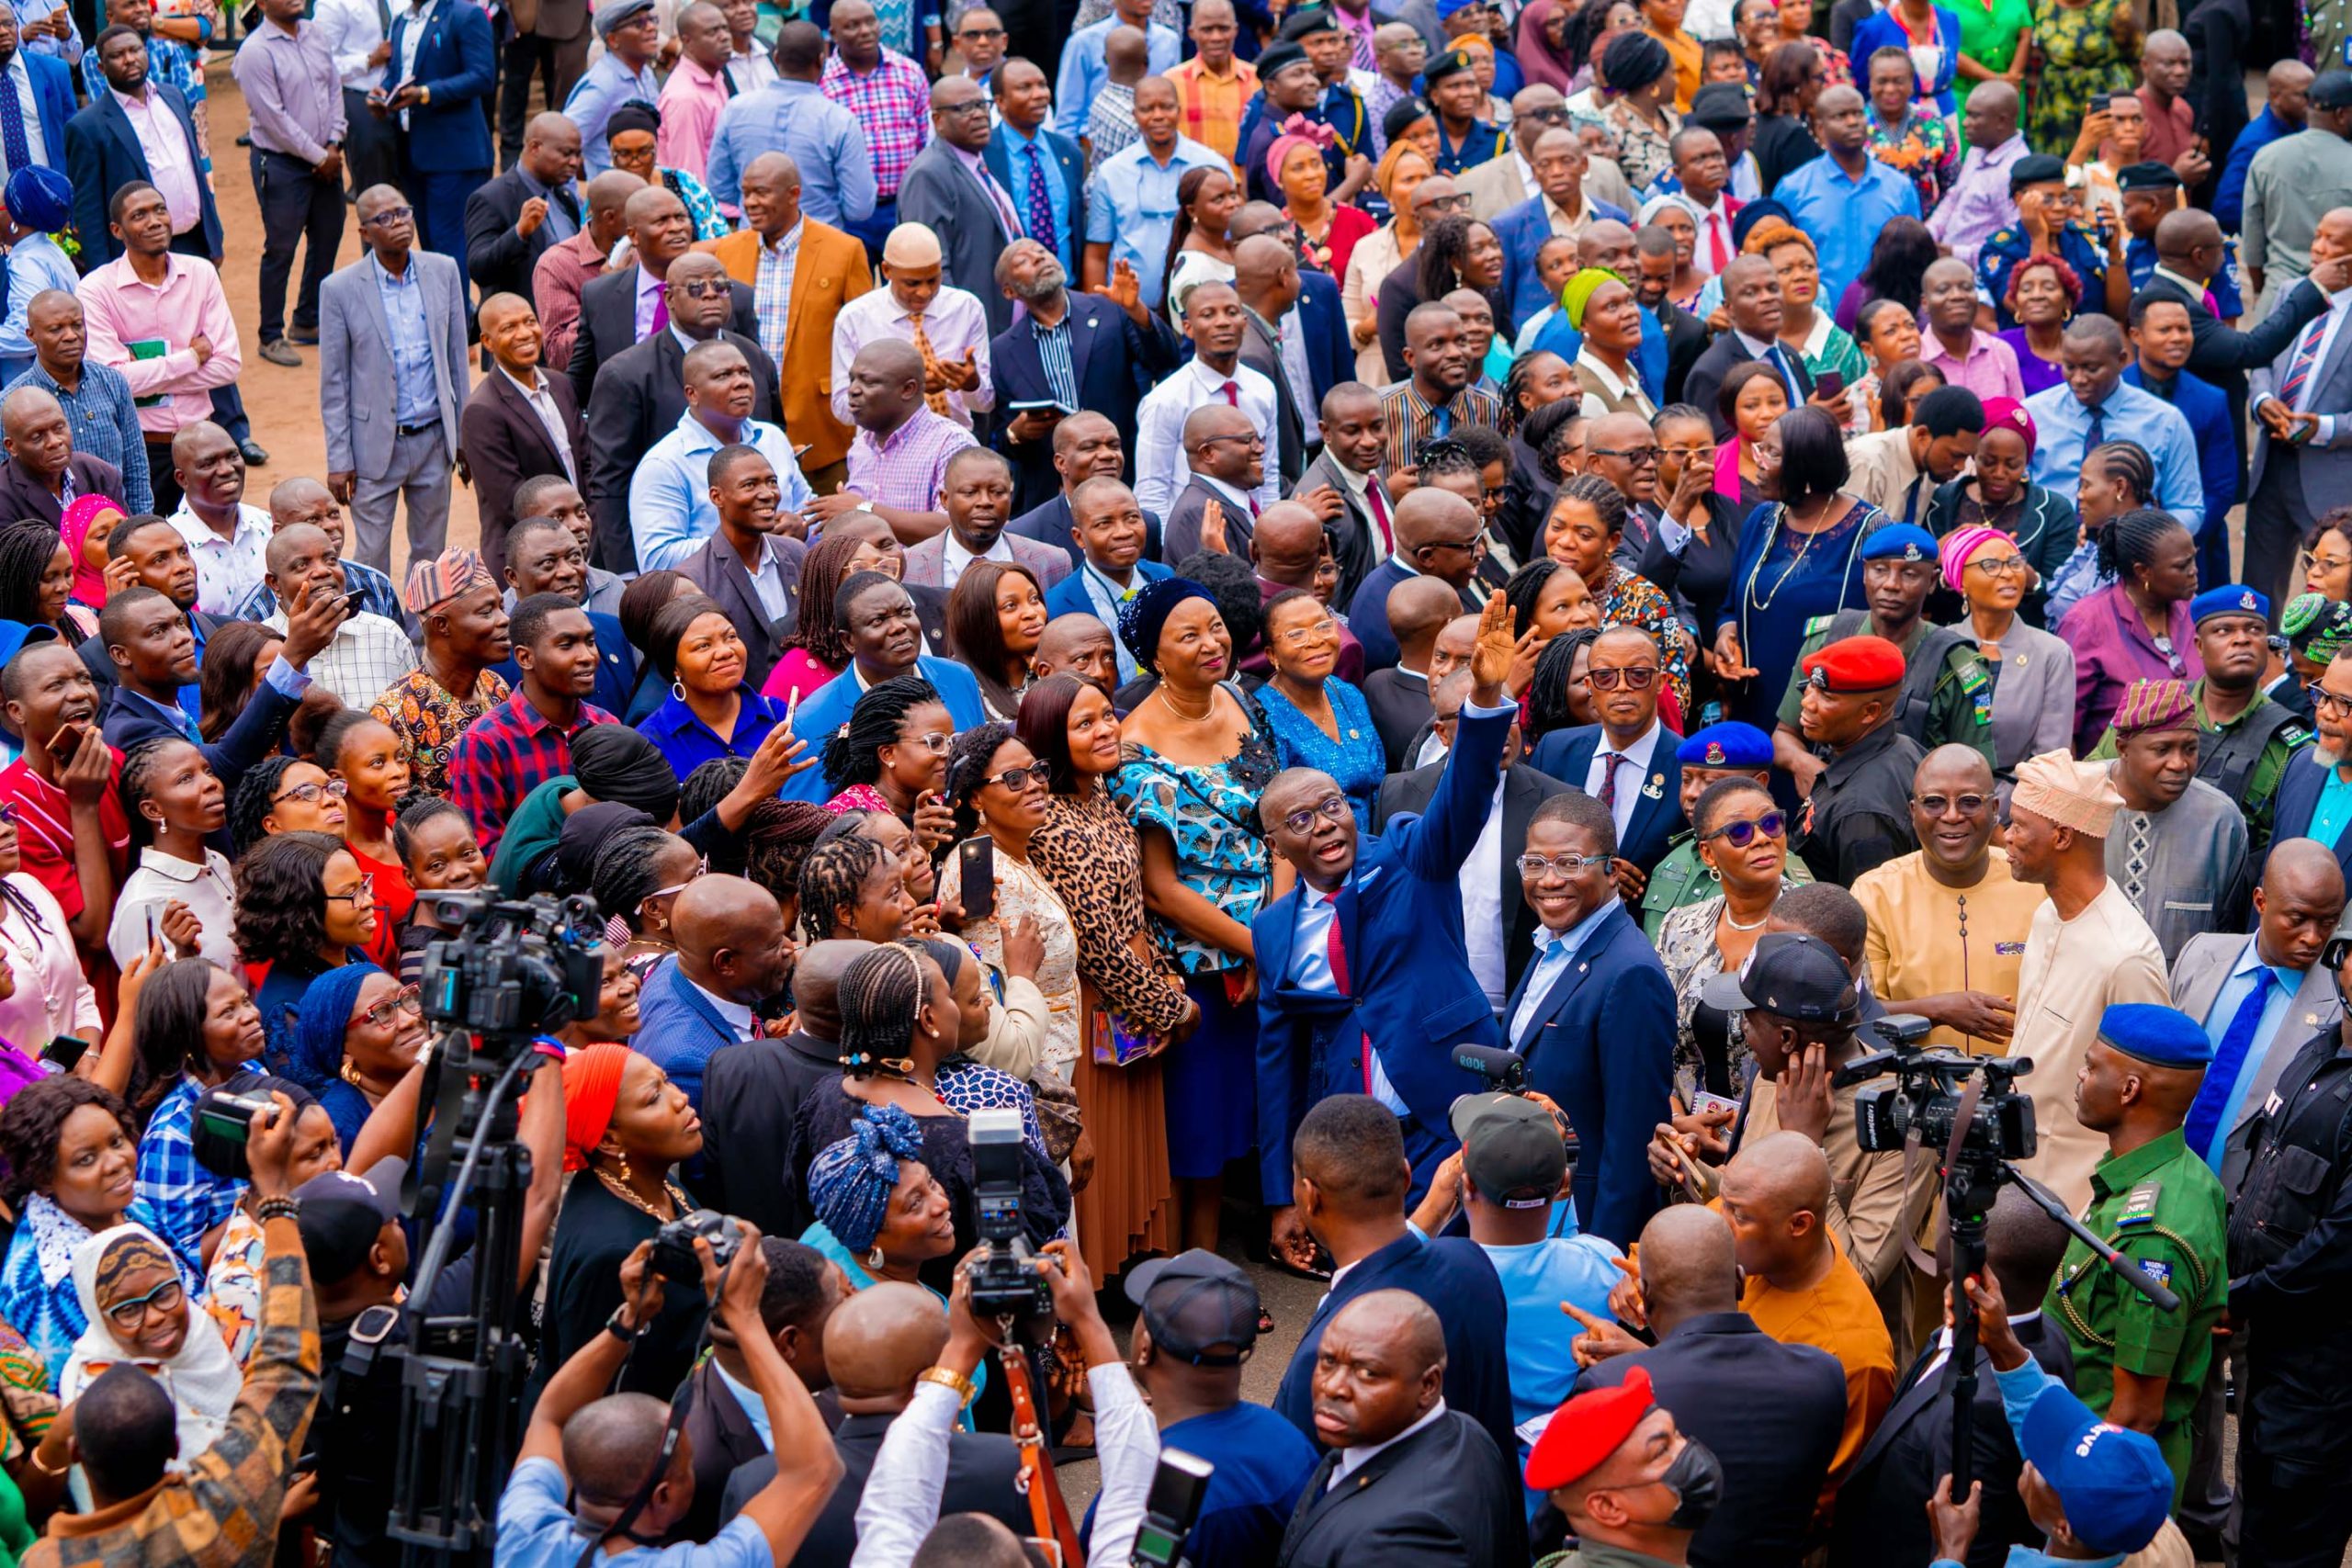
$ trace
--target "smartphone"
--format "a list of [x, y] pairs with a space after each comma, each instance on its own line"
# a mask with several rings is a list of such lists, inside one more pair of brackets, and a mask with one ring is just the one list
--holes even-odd
[[40, 1053], [40, 1059], [55, 1066], [60, 1073], [71, 1073], [81, 1058], [90, 1048], [90, 1043], [76, 1036], [62, 1034], [53, 1038]]
[[960, 842], [957, 847], [961, 907], [967, 920], [988, 919], [993, 915], [994, 875], [994, 841], [984, 834]]
[[149, 905], [145, 912], [148, 940], [151, 945], [163, 942], [162, 921], [162, 909], [160, 906]]
[[1815, 387], [1816, 395], [1826, 400], [1833, 400], [1844, 392], [1846, 382], [1842, 373], [1835, 370], [1825, 370], [1815, 377]]
[[2112, 100], [2112, 94], [2096, 94], [2089, 98], [2089, 108], [2092, 113], [2104, 113], [2109, 110]]

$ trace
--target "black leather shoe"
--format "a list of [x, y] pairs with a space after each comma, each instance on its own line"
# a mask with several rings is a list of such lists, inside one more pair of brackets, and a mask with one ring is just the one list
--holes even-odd
[[266, 466], [269, 460], [268, 452], [249, 437], [239, 444], [240, 452], [247, 465], [251, 467]]

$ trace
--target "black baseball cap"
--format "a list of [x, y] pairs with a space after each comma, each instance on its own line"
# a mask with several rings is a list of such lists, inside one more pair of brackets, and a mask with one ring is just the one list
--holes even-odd
[[1485, 1200], [1510, 1209], [1547, 1208], [1556, 1197], [1566, 1168], [1566, 1146], [1556, 1122], [1547, 1109], [1526, 1097], [1497, 1091], [1460, 1097], [1448, 1114], [1451, 1128], [1463, 1145], [1464, 1173]]
[[[1255, 1345], [1261, 1307], [1257, 1291], [1243, 1269], [1213, 1251], [1195, 1247], [1172, 1258], [1149, 1259], [1125, 1271], [1125, 1294], [1138, 1307], [1155, 1346], [1169, 1355], [1196, 1366], [1228, 1367], [1239, 1365]], [[1234, 1346], [1232, 1352], [1211, 1353], [1216, 1346]]]
[[344, 1169], [323, 1173], [303, 1183], [293, 1194], [300, 1205], [297, 1220], [314, 1285], [333, 1285], [344, 1281], [358, 1269], [384, 1226], [400, 1218], [401, 1190], [407, 1168], [405, 1160], [388, 1156], [362, 1174]]
[[1822, 940], [1804, 932], [1770, 932], [1760, 937], [1739, 971], [1713, 976], [1702, 989], [1702, 1000], [1727, 1012], [1760, 1010], [1802, 1022], [1852, 1021], [1860, 1017], [1860, 993], [1844, 960]]

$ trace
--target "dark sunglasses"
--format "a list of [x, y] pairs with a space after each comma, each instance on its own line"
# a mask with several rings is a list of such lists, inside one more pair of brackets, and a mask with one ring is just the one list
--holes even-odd
[[1721, 838], [1735, 849], [1744, 849], [1749, 846], [1759, 834], [1767, 838], [1779, 839], [1783, 835], [1786, 824], [1785, 814], [1776, 808], [1751, 821], [1744, 819], [1727, 823], [1703, 836], [1708, 839]]

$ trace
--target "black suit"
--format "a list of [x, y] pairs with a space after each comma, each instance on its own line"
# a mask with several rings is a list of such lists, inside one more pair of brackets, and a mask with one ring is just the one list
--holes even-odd
[[[739, 1468], [768, 1457], [768, 1451], [732, 1388], [718, 1373], [715, 1357], [703, 1362], [688, 1378], [695, 1392], [682, 1429], [690, 1445], [695, 1488], [693, 1506], [676, 1532], [682, 1540], [707, 1541], [720, 1529], [729, 1480]], [[834, 1393], [829, 1388], [814, 1396], [830, 1430], [842, 1421]]]
[[1230, 553], [1247, 561], [1250, 545], [1254, 536], [1254, 522], [1250, 505], [1220, 493], [1194, 474], [1170, 504], [1163, 535], [1164, 563], [1173, 568], [1201, 549], [1203, 518], [1209, 502], [1217, 502], [1223, 512], [1226, 540]]
[[[1506, 991], [1515, 989], [1533, 953], [1532, 934], [1539, 921], [1525, 897], [1516, 859], [1524, 851], [1530, 818], [1544, 799], [1568, 792], [1572, 786], [1523, 763], [1510, 766], [1504, 776], [1503, 817], [1498, 854], [1498, 888], [1504, 926], [1503, 951], [1506, 965]], [[1395, 772], [1382, 783], [1374, 801], [1373, 831], [1384, 831], [1389, 819], [1399, 812], [1426, 813], [1446, 764], [1443, 760], [1407, 772]], [[1374, 709], [1375, 728], [1379, 726], [1378, 709]], [[1393, 676], [1393, 670], [1375, 673]]]
[[[1124, 473], [1132, 479], [1137, 407], [1141, 396], [1177, 363], [1176, 343], [1156, 313], [1148, 330], [1137, 328], [1124, 311], [1097, 296], [1068, 295], [1069, 343], [1079, 408], [1104, 415], [1119, 429], [1125, 456]], [[1042, 364], [1034, 321], [1025, 318], [992, 337], [990, 372], [999, 418], [993, 443], [1015, 466], [1015, 506], [1026, 511], [1046, 503], [1057, 493], [1061, 481], [1052, 464], [1052, 437], [1031, 443], [1013, 443], [1007, 434], [1013, 403], [1052, 400], [1056, 397]], [[1047, 542], [1066, 544], [1067, 536]]]
[[[60, 499], [13, 458], [0, 461], [0, 514], [15, 519], [38, 520], [58, 528], [62, 523], [63, 507]], [[122, 472], [113, 465], [83, 452], [73, 452], [67, 459], [68, 471], [78, 495], [96, 494], [110, 497], [119, 503], [125, 500]]]
[[705, 1066], [702, 1104], [705, 1122], [704, 1174], [697, 1190], [707, 1204], [752, 1222], [766, 1235], [797, 1236], [813, 1219], [803, 1188], [787, 1179], [783, 1156], [800, 1103], [817, 1084], [842, 1072], [835, 1044], [797, 1031], [783, 1039], [755, 1039], [715, 1053]]
[[1364, 677], [1361, 689], [1384, 747], [1387, 769], [1393, 773], [1404, 770], [1414, 752], [1413, 741], [1429, 728], [1434, 716], [1426, 674], [1408, 671], [1400, 665], [1372, 671]]
[[505, 371], [494, 367], [476, 382], [459, 414], [459, 446], [478, 499], [482, 556], [493, 574], [503, 581], [506, 536], [514, 523], [514, 494], [525, 480], [542, 476], [588, 475], [586, 429], [569, 378], [545, 371], [548, 393], [568, 434], [569, 453], [560, 453], [538, 412]]
[[[1602, 1361], [1581, 1374], [1576, 1392], [1617, 1386], [1634, 1365], [1648, 1371], [1658, 1404], [1673, 1412], [1679, 1427], [1713, 1450], [1724, 1469], [1722, 1503], [1690, 1542], [1692, 1568], [1795, 1568], [1804, 1559], [1812, 1517], [1843, 1429], [1846, 1414], [1845, 1377], [1837, 1359], [1819, 1348], [1774, 1342], [1743, 1312], [1704, 1314], [1677, 1325], [1654, 1348]], [[1872, 1564], [1925, 1565], [1932, 1551], [1905, 1557], [1890, 1551], [1872, 1555]], [[1929, 1484], [1909, 1506], [1923, 1524]]]
[[[996, 1518], [1020, 1537], [1035, 1530], [1026, 1499], [1019, 1490], [1020, 1448], [1009, 1436], [957, 1431], [950, 1433], [946, 1472], [939, 1504], [939, 1516], [978, 1512]], [[885, 1414], [860, 1414], [845, 1417], [832, 1436], [844, 1472], [791, 1562], [791, 1568], [846, 1568], [856, 1549], [855, 1516], [882, 1441], [894, 1417]], [[718, 1513], [722, 1523], [737, 1517], [745, 1503], [775, 1477], [774, 1456], [763, 1454], [739, 1468], [728, 1480]]]
[[[636, 304], [640, 268], [631, 265], [609, 271], [582, 287], [578, 329], [568, 367], [578, 404], [584, 409], [592, 403], [595, 382], [604, 366], [641, 342], [636, 328]], [[752, 287], [730, 281], [732, 317], [727, 329], [747, 342], [757, 344], [759, 330]], [[676, 349], [675, 334], [668, 332], [650, 333], [644, 341], [665, 341]], [[772, 411], [755, 412], [755, 418], [781, 423]], [[631, 462], [644, 451], [642, 446], [628, 454]], [[772, 388], [775, 378], [771, 363], [768, 377]]]
[[[1357, 588], [1383, 557], [1375, 544], [1386, 548], [1391, 542], [1370, 510], [1374, 490], [1382, 488], [1385, 479], [1376, 468], [1369, 478], [1361, 505], [1356, 492], [1344, 481], [1337, 460], [1328, 449], [1306, 466], [1295, 480], [1285, 487], [1285, 496], [1293, 497], [1328, 483], [1342, 498], [1343, 513], [1325, 526], [1335, 537], [1335, 557], [1341, 577], [1335, 599], [1342, 604], [1351, 601]], [[1383, 491], [1380, 498], [1393, 529], [1393, 507]]]
[[1506, 475], [1505, 498], [1496, 521], [1503, 541], [1521, 560], [1531, 560], [1542, 557], [1542, 533], [1557, 493], [1557, 483], [1544, 474], [1539, 454], [1527, 444], [1524, 429], [1513, 433], [1509, 444], [1510, 466]]
[[[532, 194], [526, 186], [518, 164], [472, 191], [464, 210], [465, 262], [469, 276], [485, 299], [497, 292], [511, 292], [531, 300], [533, 270], [539, 256], [556, 242], [552, 224], [544, 220], [527, 238], [515, 231], [519, 214]], [[550, 209], [561, 205], [577, 229], [585, 221], [575, 193], [568, 188], [556, 191], [548, 198]]]
[[[1006, 529], [1010, 534], [1058, 547], [1068, 553], [1074, 574], [1084, 556], [1073, 538], [1074, 519], [1066, 492], [1057, 491], [1042, 504], [1015, 517]], [[1143, 513], [1146, 529], [1144, 558], [1159, 562], [1162, 554], [1163, 532], [1159, 517], [1147, 510]]]
[[1710, 344], [1710, 335], [1702, 321], [1689, 310], [1669, 302], [1662, 303], [1657, 311], [1667, 336], [1668, 362], [1665, 382], [1666, 403], [1685, 401], [1689, 373]]
[[[1859, 1568], [1883, 1562], [1926, 1562], [1936, 1555], [1928, 1518], [1920, 1502], [1951, 1469], [1952, 1409], [1948, 1363], [1925, 1375], [1939, 1351], [1932, 1342], [1912, 1364], [1894, 1400], [1840, 1488], [1831, 1542], [1833, 1568]], [[2021, 1461], [1989, 1359], [1979, 1348], [1972, 1433], [1974, 1474], [1984, 1484], [1980, 1527], [1966, 1568], [2000, 1568], [2012, 1544], [2040, 1545], [2043, 1533], [2030, 1523], [2017, 1490]], [[2042, 1315], [2014, 1325], [2018, 1339], [2038, 1364], [2062, 1385], [2072, 1386], [2073, 1359], [2064, 1337]]]
[[797, 620], [798, 574], [808, 548], [802, 542], [778, 536], [776, 557], [786, 593], [794, 605], [781, 620], [772, 620], [745, 565], [721, 532], [715, 532], [694, 554], [680, 563], [679, 569], [728, 613], [745, 643], [748, 663], [744, 678], [756, 687], [763, 682], [780, 655], [779, 641]]
[[[631, 573], [638, 568], [628, 507], [629, 483], [639, 461], [653, 444], [675, 427], [686, 408], [683, 378], [684, 352], [674, 333], [665, 331], [614, 354], [594, 376], [594, 396], [582, 398], [589, 451], [587, 496], [594, 519], [594, 563], [616, 572]], [[757, 383], [752, 418], [775, 424], [780, 405], [775, 367], [750, 333], [729, 331], [721, 334], [745, 354]], [[573, 387], [579, 393], [581, 356], [589, 341], [583, 329], [581, 349], [575, 349]], [[739, 285], [736, 291], [746, 300], [750, 292]]]
[[1329, 1453], [1309, 1481], [1285, 1529], [1278, 1562], [1281, 1568], [1358, 1568], [1373, 1564], [1519, 1564], [1528, 1557], [1523, 1487], [1484, 1428], [1451, 1407], [1433, 1423], [1383, 1450], [1332, 1486], [1340, 1455]]
[[2249, 333], [2227, 327], [2206, 309], [2204, 301], [2165, 276], [2154, 276], [2139, 293], [2147, 298], [2176, 300], [2187, 308], [2193, 333], [2193, 345], [2186, 368], [2229, 396], [2233, 409], [2242, 416], [2247, 370], [2273, 362], [2290, 346], [2304, 325], [2327, 310], [2327, 298], [2310, 278], [2301, 279], [2281, 294], [2264, 321]]
[[[1732, 430], [1716, 405], [1723, 382], [1736, 367], [1758, 357], [1748, 352], [1735, 331], [1724, 331], [1692, 363], [1684, 383], [1682, 400], [1704, 410], [1713, 423], [1718, 441], [1730, 439]], [[1813, 377], [1800, 359], [1782, 351], [1783, 359], [1793, 373], [1803, 394], [1797, 402], [1813, 395]]]

